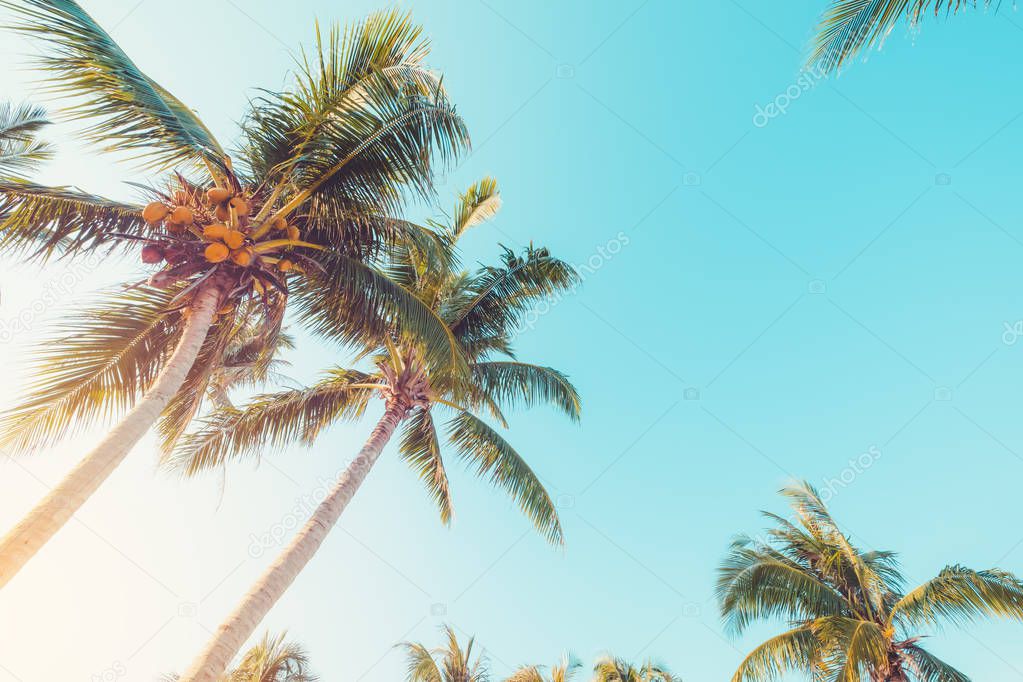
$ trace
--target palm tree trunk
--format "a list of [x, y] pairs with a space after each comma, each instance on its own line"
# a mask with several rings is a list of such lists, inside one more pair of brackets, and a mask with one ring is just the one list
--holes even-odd
[[181, 677], [179, 682], [213, 682], [218, 679], [265, 616], [281, 597], [318, 549], [366, 477], [394, 432], [407, 413], [408, 408], [397, 401], [389, 401], [387, 409], [358, 455], [341, 475], [328, 495], [291, 542], [256, 582], [230, 616], [221, 624], [213, 638]]
[[170, 400], [182, 385], [198, 354], [212, 324], [221, 293], [218, 285], [210, 284], [196, 294], [189, 317], [177, 346], [155, 381], [140, 400], [93, 450], [82, 459], [75, 468], [0, 541], [0, 588], [7, 584], [18, 572], [64, 525], [111, 474], [134, 446], [155, 422]]

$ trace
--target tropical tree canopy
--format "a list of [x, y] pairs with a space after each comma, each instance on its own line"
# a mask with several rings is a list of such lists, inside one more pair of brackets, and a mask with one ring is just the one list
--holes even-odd
[[581, 663], [567, 653], [561, 660], [548, 669], [538, 665], [521, 666], [510, 676], [504, 682], [570, 682], [581, 667]]
[[443, 629], [446, 639], [445, 645], [431, 650], [421, 643], [405, 642], [398, 646], [404, 650], [406, 656], [407, 682], [488, 682], [490, 678], [486, 658], [482, 655], [473, 655], [475, 638], [470, 637], [463, 650], [452, 627], [445, 625]]
[[[320, 679], [311, 673], [308, 655], [300, 645], [287, 642], [285, 633], [275, 636], [266, 633], [258, 644], [254, 646], [242, 655], [237, 667], [227, 672], [220, 678], [220, 682], [316, 682]], [[163, 677], [163, 682], [174, 682], [180, 678], [176, 674]]]
[[720, 567], [716, 592], [727, 628], [739, 635], [757, 620], [785, 620], [789, 629], [758, 646], [743, 660], [732, 682], [773, 680], [792, 670], [825, 682], [858, 682], [863, 679], [892, 682], [969, 682], [966, 676], [926, 650], [920, 643], [927, 631], [943, 623], [966, 625], [982, 617], [1000, 617], [1023, 621], [1023, 583], [1012, 574], [998, 569], [976, 571], [955, 564], [945, 568], [934, 578], [907, 591], [895, 554], [888, 551], [863, 551], [856, 547], [834, 521], [816, 490], [806, 482], [781, 491], [791, 502], [793, 513], [789, 519], [763, 512], [774, 525], [758, 538], [739, 536]]
[[624, 659], [610, 656], [604, 656], [597, 660], [594, 666], [594, 673], [593, 682], [681, 682], [681, 678], [677, 677], [662, 665], [656, 664], [649, 660], [637, 666]]
[[825, 72], [837, 71], [846, 61], [867, 50], [881, 46], [898, 23], [904, 20], [910, 29], [917, 29], [922, 21], [930, 12], [936, 16], [954, 14], [964, 7], [974, 7], [978, 4], [991, 5], [991, 0], [968, 1], [960, 0], [834, 0], [822, 16], [812, 41], [809, 63]]
[[[529, 246], [522, 255], [505, 248], [498, 264], [467, 272], [460, 271], [452, 248], [466, 228], [495, 211], [496, 185], [488, 180], [473, 186], [461, 198], [452, 223], [437, 230], [441, 242], [449, 245], [449, 254], [439, 261], [423, 259], [415, 250], [395, 251], [387, 268], [391, 278], [434, 311], [445, 324], [468, 370], [468, 381], [448, 368], [426, 371], [429, 403], [412, 411], [403, 426], [399, 454], [417, 472], [436, 503], [445, 524], [452, 518], [452, 504], [434, 407], [452, 412], [443, 429], [453, 452], [476, 473], [508, 491], [541, 532], [552, 542], [561, 542], [562, 532], [553, 501], [523, 458], [480, 413], [505, 424], [503, 409], [548, 403], [576, 420], [581, 406], [578, 394], [565, 375], [553, 368], [517, 361], [511, 342], [519, 323], [538, 301], [577, 283], [575, 269], [550, 255], [546, 249]], [[362, 354], [373, 362], [370, 369], [335, 367], [313, 386], [260, 395], [242, 409], [218, 410], [203, 420], [198, 431], [183, 438], [169, 463], [189, 475], [221, 466], [226, 460], [259, 453], [266, 448], [279, 449], [295, 441], [310, 444], [334, 421], [359, 419], [376, 393], [392, 384], [394, 377], [420, 365], [421, 347], [399, 327], [392, 327]]]
[[[262, 333], [253, 337], [272, 348], [278, 339], [288, 298], [296, 299], [300, 322], [333, 340], [347, 342], [383, 332], [399, 318], [412, 335], [421, 332], [429, 363], [448, 364], [455, 353], [442, 323], [412, 295], [371, 265], [374, 259], [397, 244], [428, 259], [437, 246], [435, 238], [422, 228], [391, 217], [412, 196], [430, 196], [436, 162], [454, 158], [469, 143], [464, 127], [436, 77], [423, 63], [430, 46], [409, 16], [387, 11], [346, 29], [331, 28], [298, 63], [292, 88], [258, 96], [245, 115], [233, 157], [194, 113], [148, 77], [77, 4], [68, 0], [0, 0], [22, 19], [18, 30], [44, 40], [50, 48], [39, 63], [57, 92], [70, 96], [69, 117], [85, 124], [83, 135], [103, 149], [134, 152], [148, 171], [166, 172], [155, 186], [138, 188], [150, 204], [114, 201], [74, 189], [0, 180], [0, 249], [30, 259], [128, 252], [159, 269], [147, 281], [109, 295], [91, 315], [63, 323], [56, 338], [63, 342], [38, 346], [28, 396], [1, 420], [4, 446], [21, 449], [46, 443], [129, 408], [149, 386], [178, 342], [189, 314], [188, 303], [202, 284], [217, 281], [223, 290], [220, 310], [186, 383], [172, 401], [165, 436], [179, 434], [234, 335], [258, 320]], [[17, 136], [32, 132], [45, 120], [37, 109], [0, 110]], [[46, 149], [30, 143], [36, 157]]]

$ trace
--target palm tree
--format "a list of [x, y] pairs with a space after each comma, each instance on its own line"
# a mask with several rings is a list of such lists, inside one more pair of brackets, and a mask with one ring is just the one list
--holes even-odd
[[790, 499], [794, 513], [791, 521], [767, 512], [763, 514], [775, 524], [761, 540], [743, 536], [736, 539], [719, 570], [717, 594], [727, 626], [738, 635], [756, 620], [776, 618], [786, 619], [789, 629], [761, 644], [746, 657], [732, 678], [733, 682], [770, 680], [792, 671], [801, 671], [821, 681], [854, 682], [867, 678], [873, 682], [968, 682], [969, 678], [921, 647], [922, 631], [945, 621], [961, 626], [980, 617], [1002, 617], [1023, 621], [1023, 584], [1013, 574], [997, 569], [976, 571], [957, 565], [945, 567], [936, 577], [906, 592], [895, 554], [887, 551], [861, 551], [842, 533], [813, 487], [806, 483], [784, 489], [781, 493]]
[[0, 177], [11, 178], [20, 177], [24, 172], [33, 170], [42, 162], [51, 159], [54, 153], [51, 147], [38, 139], [38, 132], [50, 123], [45, 112], [42, 108], [24, 104], [17, 107], [9, 103], [0, 103]]
[[83, 135], [100, 146], [140, 156], [147, 170], [162, 173], [157, 188], [147, 188], [148, 205], [117, 202], [73, 189], [0, 181], [0, 248], [32, 258], [134, 252], [157, 269], [147, 284], [128, 288], [110, 307], [123, 311], [139, 304], [139, 318], [128, 316], [122, 328], [98, 331], [82, 374], [71, 373], [80, 363], [72, 348], [44, 350], [53, 362], [40, 366], [26, 400], [3, 417], [0, 446], [20, 450], [61, 437], [101, 416], [129, 409], [120, 422], [0, 543], [0, 587], [7, 583], [86, 501], [185, 387], [213, 370], [239, 315], [251, 301], [259, 302], [266, 341], [277, 334], [289, 296], [295, 298], [303, 324], [342, 343], [377, 335], [396, 319], [423, 339], [427, 362], [439, 365], [458, 357], [443, 324], [412, 295], [370, 266], [382, 251], [397, 244], [423, 255], [437, 247], [423, 229], [392, 218], [408, 197], [430, 195], [436, 161], [446, 162], [466, 148], [468, 136], [438, 80], [423, 64], [430, 46], [408, 16], [384, 12], [348, 29], [317, 36], [314, 53], [298, 63], [293, 87], [256, 98], [244, 118], [235, 162], [195, 113], [142, 72], [94, 20], [72, 0], [0, 0], [21, 18], [20, 31], [46, 41], [51, 49], [40, 62], [56, 90], [72, 96], [71, 117], [92, 122]]
[[473, 649], [475, 638], [470, 637], [463, 650], [453, 629], [445, 625], [443, 629], [447, 639], [446, 645], [432, 650], [419, 643], [407, 642], [398, 645], [406, 651], [407, 665], [406, 682], [488, 682], [490, 678], [486, 660], [482, 655], [473, 658]]
[[[467, 380], [446, 367], [432, 368], [423, 362], [422, 346], [396, 325], [365, 351], [375, 364], [371, 371], [337, 367], [311, 387], [258, 396], [243, 410], [221, 410], [202, 422], [202, 429], [182, 440], [170, 465], [190, 475], [223, 465], [224, 461], [267, 448], [282, 448], [297, 440], [310, 445], [331, 422], [361, 418], [374, 395], [383, 399], [385, 411], [362, 449], [341, 475], [311, 518], [258, 580], [220, 628], [185, 676], [188, 682], [212, 680], [246, 640], [316, 552], [398, 428], [402, 427], [400, 455], [415, 469], [439, 507], [442, 522], [449, 522], [453, 511], [433, 408], [451, 409], [453, 414], [446, 426], [448, 440], [457, 455], [480, 476], [507, 490], [548, 541], [561, 543], [562, 531], [555, 508], [542, 484], [516, 450], [474, 412], [483, 409], [503, 424], [502, 409], [508, 405], [550, 403], [577, 420], [580, 402], [576, 391], [565, 376], [552, 368], [514, 361], [510, 337], [518, 320], [536, 300], [573, 285], [577, 276], [573, 269], [543, 249], [530, 247], [521, 258], [507, 249], [499, 266], [487, 266], [471, 274], [457, 272], [453, 256], [441, 264], [425, 262], [410, 251], [395, 255], [390, 268], [393, 278], [431, 307], [446, 324], [469, 369]], [[472, 187], [460, 200], [452, 223], [439, 232], [443, 241], [453, 246], [464, 232], [496, 211], [498, 196], [494, 181], [487, 180]]]
[[[318, 678], [310, 672], [308, 657], [302, 647], [285, 641], [285, 633], [272, 638], [267, 632], [260, 642], [245, 653], [238, 666], [221, 677], [217, 682], [317, 682]], [[176, 674], [163, 677], [162, 682], [177, 682], [180, 678]]]
[[649, 660], [638, 667], [620, 658], [606, 656], [598, 659], [594, 667], [594, 675], [593, 682], [681, 682], [681, 678], [674, 675], [664, 666], [655, 664]]
[[961, 6], [991, 5], [991, 0], [968, 2], [961, 0], [833, 0], [832, 4], [823, 14], [812, 42], [809, 63], [826, 73], [840, 69], [847, 60], [866, 50], [881, 46], [899, 21], [905, 20], [910, 28], [917, 28], [930, 9], [936, 14], [957, 12]]
[[549, 671], [546, 675], [541, 666], [521, 666], [508, 677], [504, 682], [571, 682], [576, 673], [581, 666], [579, 662], [569, 655], [565, 655], [559, 662], [550, 667]]

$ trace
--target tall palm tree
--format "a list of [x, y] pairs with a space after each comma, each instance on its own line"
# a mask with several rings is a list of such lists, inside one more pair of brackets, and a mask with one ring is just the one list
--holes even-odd
[[981, 617], [1002, 617], [1023, 621], [1023, 584], [1013, 574], [997, 569], [974, 571], [958, 565], [947, 566], [934, 578], [908, 591], [893, 552], [860, 550], [843, 534], [813, 487], [806, 483], [786, 488], [781, 493], [791, 500], [793, 520], [763, 512], [775, 524], [762, 539], [739, 536], [718, 571], [717, 594], [727, 626], [738, 635], [756, 620], [786, 619], [789, 629], [761, 644], [746, 657], [732, 678], [733, 682], [771, 680], [791, 671], [801, 671], [821, 681], [854, 682], [867, 678], [873, 682], [968, 682], [968, 677], [921, 647], [921, 630], [933, 628], [943, 620], [961, 626]]
[[[310, 672], [308, 656], [301, 646], [285, 641], [285, 633], [274, 637], [267, 633], [260, 642], [245, 653], [237, 667], [224, 674], [217, 682], [317, 682], [318, 678]], [[163, 677], [162, 682], [177, 682], [180, 678], [176, 674]]]
[[[458, 272], [456, 258], [448, 258], [443, 267], [417, 258], [414, 252], [395, 254], [390, 269], [394, 278], [443, 318], [469, 369], [468, 380], [444, 367], [432, 368], [423, 362], [422, 346], [398, 325], [380, 336], [366, 351], [375, 366], [368, 371], [339, 367], [311, 387], [259, 396], [243, 410], [222, 410], [203, 421], [203, 428], [182, 440], [171, 464], [189, 474], [221, 466], [225, 461], [269, 447], [280, 448], [298, 440], [310, 445], [331, 422], [361, 418], [374, 395], [384, 400], [384, 412], [363, 448], [341, 475], [311, 518], [247, 593], [185, 675], [186, 682], [211, 681], [236, 652], [316, 552], [398, 428], [402, 427], [401, 456], [415, 469], [439, 507], [441, 520], [448, 523], [453, 511], [435, 418], [435, 407], [454, 411], [446, 426], [448, 440], [457, 455], [480, 476], [507, 490], [548, 541], [561, 543], [562, 533], [556, 510], [542, 484], [516, 450], [475, 412], [483, 409], [503, 424], [502, 408], [516, 404], [550, 403], [577, 420], [580, 399], [566, 376], [551, 368], [514, 361], [510, 337], [518, 320], [537, 300], [574, 284], [576, 271], [543, 249], [530, 247], [521, 258], [506, 249], [501, 264], [469, 273]], [[453, 246], [467, 229], [494, 213], [498, 204], [496, 185], [490, 179], [472, 187], [460, 200], [453, 223], [441, 230], [441, 240]]]
[[665, 667], [654, 663], [649, 660], [637, 667], [624, 659], [606, 656], [599, 659], [595, 664], [593, 682], [681, 682], [681, 678], [676, 676]]
[[840, 69], [847, 60], [876, 46], [880, 47], [897, 24], [904, 20], [910, 28], [917, 28], [924, 17], [931, 11], [936, 15], [955, 13], [963, 6], [990, 5], [992, 0], [983, 0], [968, 2], [961, 0], [833, 0], [819, 22], [816, 33], [812, 41], [809, 62], [826, 73]]
[[[132, 251], [157, 269], [145, 286], [130, 288], [111, 306], [124, 311], [141, 299], [139, 314], [104, 340], [101, 329], [84, 374], [72, 374], [79, 361], [72, 350], [47, 349], [53, 362], [40, 366], [28, 397], [3, 418], [1, 446], [19, 450], [62, 436], [100, 416], [130, 408], [119, 423], [0, 543], [0, 587], [7, 583], [97, 489], [184, 387], [215, 368], [238, 314], [252, 299], [260, 302], [267, 339], [277, 334], [289, 295], [296, 299], [300, 319], [313, 330], [345, 343], [379, 333], [396, 318], [424, 340], [427, 361], [439, 365], [459, 358], [445, 327], [425, 305], [369, 265], [382, 250], [399, 243], [418, 253], [429, 253], [436, 245], [421, 229], [394, 218], [407, 196], [430, 195], [436, 162], [450, 159], [466, 148], [468, 135], [435, 76], [423, 65], [430, 46], [407, 16], [384, 12], [346, 30], [318, 34], [313, 54], [298, 62], [293, 87], [255, 98], [246, 114], [234, 160], [193, 111], [146, 75], [94, 20], [72, 0], [0, 0], [20, 18], [19, 30], [46, 42], [50, 49], [40, 64], [57, 91], [71, 96], [71, 118], [92, 122], [83, 135], [103, 147], [139, 156], [148, 170], [163, 173], [146, 206], [114, 201], [69, 188], [45, 187], [25, 182], [0, 182], [0, 249], [37, 259]], [[93, 363], [104, 352], [107, 362]]]
[[545, 672], [542, 666], [533, 665], [520, 667], [507, 678], [504, 682], [571, 682], [581, 665], [578, 661], [569, 655], [565, 655], [560, 661], [552, 666]]
[[405, 650], [407, 661], [407, 682], [488, 682], [490, 677], [486, 659], [482, 654], [473, 658], [473, 650], [475, 638], [470, 637], [463, 650], [453, 629], [445, 624], [443, 629], [447, 640], [445, 645], [431, 650], [420, 643], [406, 642], [398, 645]]
[[44, 110], [35, 106], [24, 104], [16, 107], [10, 103], [0, 103], [0, 178], [14, 178], [22, 176], [25, 172], [33, 170], [42, 162], [50, 159], [53, 155], [52, 147], [38, 139], [38, 132], [50, 123]]

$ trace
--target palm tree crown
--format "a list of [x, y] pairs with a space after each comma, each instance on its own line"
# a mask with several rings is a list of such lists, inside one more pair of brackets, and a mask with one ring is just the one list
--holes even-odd
[[[562, 534], [555, 507], [541, 483], [517, 451], [476, 413], [484, 412], [503, 424], [507, 406], [550, 403], [575, 420], [579, 417], [579, 394], [563, 374], [552, 368], [516, 361], [510, 341], [517, 322], [536, 301], [576, 282], [575, 270], [541, 248], [530, 247], [520, 256], [505, 248], [500, 263], [467, 273], [456, 270], [457, 262], [452, 255], [440, 263], [423, 260], [410, 251], [395, 255], [389, 269], [392, 278], [434, 310], [450, 331], [469, 369], [468, 380], [448, 370], [430, 370], [423, 362], [419, 345], [399, 328], [393, 328], [364, 353], [372, 358], [374, 369], [367, 371], [343, 367], [331, 369], [323, 380], [308, 388], [261, 395], [242, 410], [223, 410], [212, 414], [197, 433], [185, 437], [171, 462], [189, 474], [218, 466], [227, 459], [283, 446], [297, 439], [309, 445], [333, 421], [360, 418], [375, 394], [389, 401], [404, 393], [407, 403], [399, 453], [417, 472], [438, 505], [443, 522], [451, 520], [452, 506], [434, 411], [437, 407], [453, 411], [445, 426], [447, 439], [457, 455], [477, 472], [508, 491], [549, 540], [560, 543]], [[486, 180], [470, 188], [461, 198], [452, 223], [439, 231], [442, 240], [453, 246], [468, 227], [482, 221], [496, 210], [498, 193], [494, 181]]]
[[562, 659], [545, 671], [543, 667], [537, 665], [521, 666], [508, 677], [504, 682], [570, 682], [581, 667], [581, 663], [567, 653]]
[[594, 673], [593, 682], [681, 682], [681, 678], [677, 677], [662, 665], [656, 664], [649, 660], [637, 666], [624, 659], [610, 656], [605, 656], [598, 659], [594, 666]]
[[781, 491], [792, 501], [793, 520], [764, 512], [775, 525], [761, 539], [739, 536], [720, 568], [717, 593], [726, 625], [739, 634], [756, 620], [778, 618], [788, 621], [789, 629], [760, 645], [747, 656], [733, 676], [733, 682], [775, 679], [788, 671], [801, 671], [821, 681], [854, 682], [867, 678], [874, 682], [968, 682], [968, 678], [920, 646], [921, 629], [932, 628], [944, 620], [961, 626], [979, 617], [1004, 617], [1023, 621], [1023, 584], [1012, 574], [996, 569], [976, 571], [956, 565], [946, 567], [933, 579], [907, 591], [894, 553], [886, 551], [861, 551], [842, 533], [813, 487], [804, 483]]
[[875, 46], [881, 46], [899, 21], [905, 19], [910, 27], [916, 29], [927, 13], [932, 11], [934, 15], [954, 13], [964, 6], [990, 5], [992, 0], [981, 0], [977, 2], [965, 2], [961, 0], [834, 0], [822, 16], [812, 42], [809, 63], [827, 73], [840, 69], [847, 60]]
[[[218, 682], [318, 682], [319, 678], [311, 673], [308, 655], [300, 645], [287, 642], [285, 633], [275, 636], [266, 633], [258, 644], [246, 651], [236, 667], [226, 672]], [[162, 678], [162, 682], [176, 682], [180, 677], [176, 675], [167, 675]]]
[[407, 666], [406, 682], [488, 682], [490, 678], [485, 657], [481, 655], [473, 656], [475, 638], [470, 637], [463, 649], [458, 641], [455, 631], [449, 626], [445, 625], [443, 629], [446, 637], [445, 645], [432, 650], [419, 643], [406, 642], [399, 645], [406, 652]]

